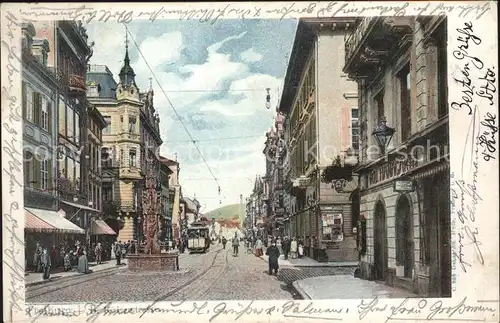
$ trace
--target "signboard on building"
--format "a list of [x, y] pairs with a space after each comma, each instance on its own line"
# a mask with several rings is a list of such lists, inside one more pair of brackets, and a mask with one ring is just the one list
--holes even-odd
[[282, 207], [279, 207], [275, 209], [275, 211], [276, 215], [281, 216], [279, 215], [284, 215], [285, 211], [286, 210]]
[[322, 222], [323, 226], [341, 226], [342, 224], [342, 214], [336, 213], [323, 213], [322, 216]]
[[372, 186], [380, 182], [393, 178], [398, 177], [419, 166], [418, 161], [413, 159], [409, 159], [407, 160], [393, 160], [376, 167], [370, 172], [369, 177], [369, 186]]
[[393, 185], [393, 190], [396, 192], [403, 192], [401, 193], [409, 192], [413, 192], [415, 189], [415, 185], [413, 180], [409, 178], [400, 178], [402, 179], [398, 179], [394, 180]]

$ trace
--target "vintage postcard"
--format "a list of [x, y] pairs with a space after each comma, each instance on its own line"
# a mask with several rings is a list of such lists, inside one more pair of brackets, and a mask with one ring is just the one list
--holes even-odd
[[350, 2], [54, 3], [1, 5], [2, 164], [3, 311], [5, 322], [234, 322], [377, 322], [422, 322], [426, 321], [499, 322], [498, 94], [497, 2]]

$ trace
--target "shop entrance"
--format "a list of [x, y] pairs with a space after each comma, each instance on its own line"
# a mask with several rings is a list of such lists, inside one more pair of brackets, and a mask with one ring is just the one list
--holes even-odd
[[404, 194], [398, 200], [396, 208], [396, 217], [395, 221], [396, 229], [396, 261], [399, 266], [404, 266], [404, 277], [408, 278], [412, 278], [412, 273], [414, 261], [413, 223], [412, 218], [411, 205], [408, 199]]
[[377, 201], [375, 206], [374, 221], [374, 252], [375, 280], [385, 280], [388, 266], [387, 239], [386, 217], [386, 213], [385, 208], [381, 201]]

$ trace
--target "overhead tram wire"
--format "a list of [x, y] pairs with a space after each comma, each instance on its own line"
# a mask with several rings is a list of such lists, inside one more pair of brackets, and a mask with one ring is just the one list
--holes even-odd
[[[208, 139], [195, 139], [196, 142], [208, 142], [222, 140], [242, 139], [251, 138], [264, 137], [263, 133], [258, 135], [241, 136], [229, 137], [219, 137]], [[191, 140], [167, 140], [163, 142], [170, 143], [175, 143], [180, 142], [178, 143], [185, 142], [191, 142]]]
[[218, 186], [218, 190], [219, 194], [222, 194], [223, 198], [226, 199], [225, 195], [222, 191], [219, 182], [211, 169], [202, 153], [191, 134], [182, 120], [179, 114], [170, 100], [167, 95], [165, 91], [158, 80], [155, 74], [135, 40], [135, 39], [131, 33], [128, 29], [125, 23], [124, 24], [127, 33], [130, 37], [132, 41], [137, 49], [144, 62], [150, 71], [158, 86], [162, 92], [179, 120], [179, 121], [188, 135], [190, 139], [206, 166], [214, 180]]

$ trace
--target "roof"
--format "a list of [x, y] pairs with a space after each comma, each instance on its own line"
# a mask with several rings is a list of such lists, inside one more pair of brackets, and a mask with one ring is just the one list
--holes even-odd
[[331, 31], [335, 24], [335, 28], [340, 28], [344, 25], [355, 22], [357, 18], [343, 17], [336, 17], [334, 18], [301, 18], [298, 23], [285, 78], [284, 80], [282, 96], [279, 102], [278, 110], [286, 114], [291, 108], [294, 101], [303, 72], [312, 49], [316, 40], [316, 36], [320, 28], [325, 27], [325, 25], [331, 26]]
[[98, 84], [100, 89], [99, 94], [99, 98], [103, 98], [116, 99], [116, 92], [117, 82], [114, 80], [113, 75], [105, 65], [91, 65], [88, 70], [86, 76], [87, 74], [86, 80], [87, 84], [94, 82]]
[[194, 199], [193, 201], [191, 198], [184, 197], [183, 200], [185, 201], [187, 208], [186, 212], [187, 211], [189, 210], [192, 211], [197, 211], [197, 207], [199, 206], [199, 202]]
[[161, 163], [164, 163], [170, 166], [171, 165], [179, 165], [179, 162], [175, 161], [163, 156], [160, 156], [159, 158]]

